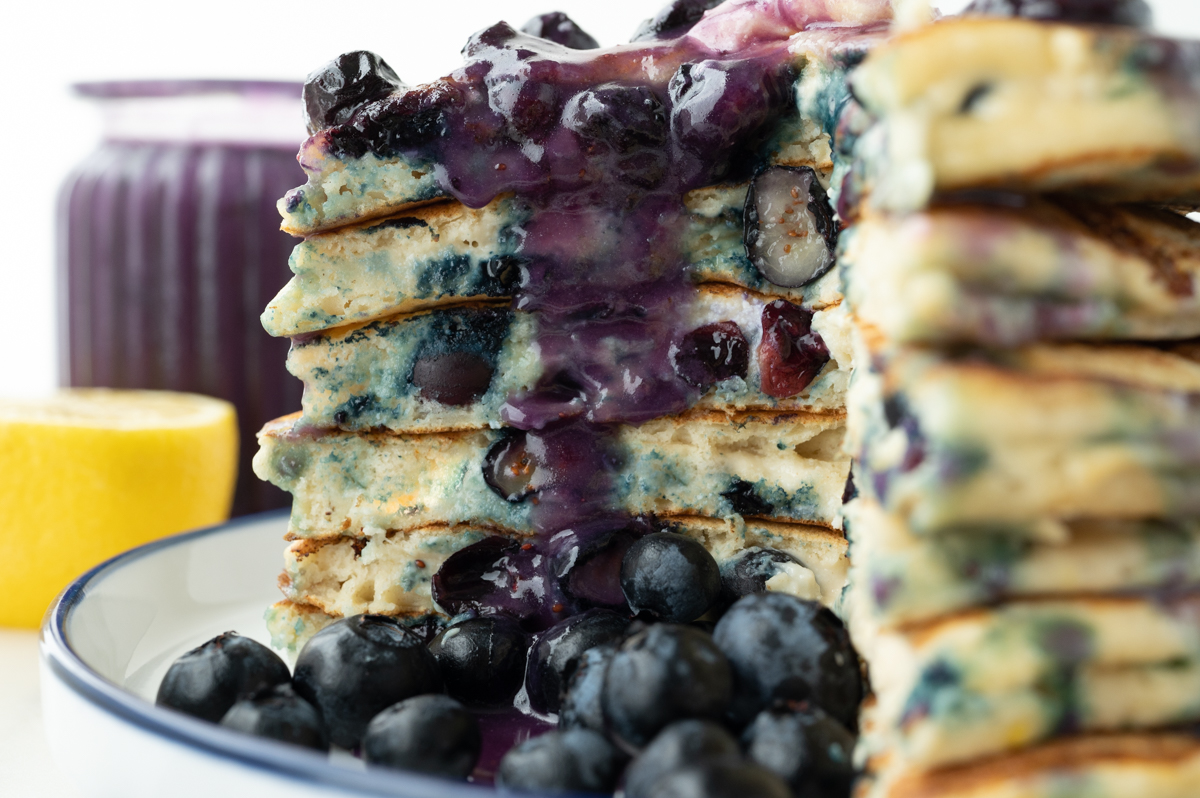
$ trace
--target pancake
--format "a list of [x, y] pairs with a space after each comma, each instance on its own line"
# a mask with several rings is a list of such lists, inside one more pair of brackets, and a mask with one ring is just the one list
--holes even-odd
[[854, 598], [881, 628], [915, 624], [966, 609], [1014, 599], [1160, 590], [1200, 589], [1200, 522], [1122, 521], [1075, 521], [1047, 526], [1039, 536], [1034, 529], [953, 534], [918, 537], [868, 498], [861, 498], [845, 507], [847, 533], [854, 550]]
[[911, 211], [924, 206], [935, 193], [982, 187], [1037, 191], [1073, 190], [1118, 201], [1149, 201], [1194, 204], [1200, 197], [1200, 43], [1161, 38], [1123, 27], [1075, 25], [1023, 19], [958, 18], [945, 20], [905, 33], [876, 48], [851, 78], [855, 97], [881, 121], [857, 145], [872, 207]]
[[[469, 524], [523, 531], [533, 530], [533, 507], [555, 502], [553, 488], [560, 476], [537, 472], [537, 452], [562, 446], [582, 458], [577, 467], [590, 470], [585, 493], [560, 500], [633, 514], [694, 515], [714, 517], [763, 516], [778, 520], [839, 526], [841, 499], [849, 471], [849, 459], [841, 452], [843, 416], [774, 412], [734, 416], [716, 412], [696, 412], [616, 429], [607, 441], [593, 439], [570, 427], [529, 434], [491, 428], [432, 434], [345, 433], [304, 427], [296, 414], [268, 424], [259, 435], [260, 449], [254, 459], [255, 474], [294, 494], [289, 535], [300, 538], [367, 536], [437, 524]], [[517, 451], [528, 453], [519, 499], [509, 500], [485, 481], [484, 466]]]
[[920, 535], [944, 528], [998, 528], [1034, 524], [1047, 519], [1100, 518], [1194, 518], [1200, 514], [1200, 366], [1186, 356], [1146, 346], [1035, 345], [1013, 350], [946, 352], [899, 347], [888, 352], [885, 341], [867, 329], [858, 336], [864, 347], [855, 362], [873, 364], [856, 372], [848, 398], [851, 451], [859, 457], [860, 488]]
[[1170, 339], [1200, 336], [1200, 224], [1170, 211], [1141, 206], [1097, 204], [1063, 198], [1024, 199], [1012, 194], [1012, 204], [948, 204], [907, 215], [867, 214], [842, 235], [839, 262], [847, 297], [858, 317], [894, 342], [904, 344], [973, 344], [1008, 346], [1049, 339]]

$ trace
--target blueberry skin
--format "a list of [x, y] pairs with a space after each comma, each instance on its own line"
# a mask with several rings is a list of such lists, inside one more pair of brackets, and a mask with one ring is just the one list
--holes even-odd
[[574, 672], [570, 677], [560, 706], [558, 723], [560, 729], [586, 728], [603, 733], [605, 728], [601, 699], [604, 677], [608, 666], [617, 649], [616, 644], [611, 642], [588, 649], [579, 660]]
[[377, 615], [359, 615], [337, 621], [314, 635], [301, 651], [297, 660], [293, 682], [296, 692], [315, 706], [321, 714], [331, 742], [346, 749], [354, 748], [361, 740], [369, 721], [382, 710], [400, 701], [420, 694], [440, 692], [442, 685], [435, 660], [420, 638], [390, 617]]
[[486, 616], [466, 620], [441, 631], [428, 645], [436, 661], [448, 694], [468, 705], [485, 706], [508, 705], [520, 687], [524, 677], [528, 644], [527, 637], [514, 620], [504, 616]]
[[296, 694], [290, 684], [279, 684], [235, 703], [220, 721], [221, 725], [242, 732], [323, 751], [329, 747], [319, 713], [313, 706]]
[[611, 793], [615, 788], [626, 758], [599, 733], [584, 728], [567, 731], [553, 731], [531, 738], [509, 750], [500, 762], [496, 783], [501, 792], [518, 791], [537, 791], [555, 794], [581, 792]]
[[847, 729], [819, 708], [804, 708], [797, 712], [783, 707], [759, 713], [743, 735], [743, 742], [749, 759], [771, 771], [787, 782], [797, 798], [849, 798], [855, 775], [852, 759], [856, 739]]
[[465, 779], [475, 767], [483, 743], [477, 719], [458, 702], [448, 696], [431, 694], [407, 699], [389, 707], [372, 718], [363, 737], [363, 756], [369, 764], [386, 766], [454, 779]]
[[719, 568], [714, 559], [702, 545], [688, 537], [672, 532], [660, 532], [645, 536], [634, 543], [626, 554], [621, 567], [621, 588], [630, 607], [635, 613], [647, 612], [667, 622], [684, 623], [697, 619], [709, 609], [720, 594], [721, 584]]
[[857, 730], [857, 713], [863, 694], [862, 678], [857, 654], [841, 621], [819, 603], [780, 593], [761, 593], [740, 598], [716, 624], [712, 639], [729, 660], [734, 672], [734, 696], [729, 721], [741, 729], [759, 712], [778, 700], [809, 701], [818, 705], [849, 729]]
[[710, 721], [698, 720], [685, 720], [671, 724], [661, 731], [640, 755], [636, 757], [625, 772], [624, 789], [626, 798], [648, 798], [659, 779], [671, 772], [697, 762], [708, 762], [724, 759], [738, 760], [742, 754], [737, 741], [724, 727]]
[[643, 21], [631, 38], [632, 42], [679, 37], [683, 35], [700, 20], [704, 12], [719, 5], [724, 0], [672, 0], [653, 17]]
[[791, 798], [791, 793], [779, 777], [767, 770], [752, 763], [723, 760], [683, 768], [670, 773], [659, 780], [648, 794], [646, 798], [751, 798]]
[[788, 563], [800, 564], [798, 560], [788, 553], [773, 549], [754, 548], [745, 550], [735, 558], [721, 565], [722, 597], [723, 602], [730, 604], [744, 596], [766, 591], [766, 582], [781, 571], [777, 566]]
[[733, 693], [733, 669], [707, 633], [693, 627], [674, 624], [655, 624], [633, 634], [622, 643], [607, 669], [602, 692], [602, 707], [610, 736], [626, 750], [636, 751], [647, 745], [663, 728], [676, 721], [690, 718], [720, 720], [729, 708]]
[[616, 613], [600, 609], [593, 609], [559, 623], [539, 635], [530, 650], [526, 681], [531, 707], [538, 712], [557, 712], [568, 683], [585, 652], [593, 647], [619, 639], [629, 626], [629, 619]]
[[569, 16], [562, 12], [551, 12], [530, 18], [522, 27], [521, 31], [554, 42], [570, 49], [580, 50], [597, 49], [600, 45], [593, 37], [577, 25]]
[[404, 84], [387, 63], [377, 55], [368, 51], [354, 51], [343, 54], [307, 76], [303, 89], [308, 133], [313, 134], [319, 130], [344, 123], [361, 107], [371, 101], [387, 95]]
[[275, 685], [289, 683], [290, 677], [287, 666], [279, 656], [262, 644], [231, 631], [217, 636], [178, 658], [167, 671], [157, 693], [156, 703], [214, 723], [218, 722], [238, 700]]

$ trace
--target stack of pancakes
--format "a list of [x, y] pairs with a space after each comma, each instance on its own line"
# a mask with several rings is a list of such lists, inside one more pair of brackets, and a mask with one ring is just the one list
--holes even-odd
[[[606, 545], [610, 571], [630, 539], [648, 531], [669, 530], [700, 540], [724, 568], [761, 547], [786, 554], [769, 586], [834, 605], [841, 599], [848, 566], [840, 512], [851, 463], [843, 448], [846, 391], [849, 381], [849, 331], [834, 270], [790, 288], [767, 280], [748, 256], [743, 219], [751, 177], [785, 165], [789, 176], [828, 182], [833, 163], [821, 127], [796, 113], [793, 93], [745, 155], [755, 166], [728, 180], [692, 189], [662, 204], [655, 235], [628, 236], [636, 211], [575, 207], [559, 225], [571, 241], [552, 258], [530, 253], [529, 241], [543, 234], [557, 199], [507, 192], [471, 208], [435, 180], [436, 156], [347, 154], [345, 138], [429, 87], [398, 87], [393, 96], [366, 106], [347, 123], [316, 130], [300, 155], [310, 181], [280, 201], [285, 230], [302, 237], [289, 262], [295, 275], [262, 315], [269, 333], [293, 338], [288, 370], [304, 382], [303, 411], [264, 427], [254, 471], [294, 495], [280, 602], [267, 613], [275, 644], [293, 649], [335, 618], [368, 612], [420, 620], [463, 610], [435, 601], [449, 579], [461, 594], [463, 570], [437, 577], [444, 564], [499, 552], [493, 569], [475, 569], [523, 601], [534, 629], [605, 600], [585, 600], [560, 583], [571, 566]], [[829, 357], [799, 390], [783, 390], [763, 334], [769, 308], [811, 320], [811, 333]], [[638, 242], [649, 242], [650, 261], [630, 263], [661, 282], [649, 289], [634, 279], [589, 274]], [[496, 27], [474, 38], [467, 54], [500, 39], [558, 58], [552, 44]], [[837, 69], [846, 50], [867, 46], [817, 33], [822, 69]], [[722, 371], [716, 379], [688, 378], [685, 358], [695, 342]], [[545, 295], [538, 288], [550, 282], [588, 283], [586, 292]], [[680, 276], [667, 302], [656, 302], [653, 291]], [[624, 72], [621, 80], [657, 86], [646, 74]], [[657, 57], [670, 62], [673, 43], [655, 42]], [[793, 47], [788, 56], [798, 71], [810, 57]], [[646, 58], [661, 84], [670, 73]], [[670, 373], [636, 371], [650, 361]], [[636, 316], [636, 333], [621, 325]]]
[[846, 153], [838, 209], [853, 224], [842, 234], [840, 266], [854, 329], [857, 368], [850, 392], [848, 437], [860, 496], [846, 508], [853, 564], [847, 609], [854, 639], [868, 666], [874, 695], [865, 710], [860, 753], [869, 775], [860, 792], [872, 798], [1013, 797], [1184, 798], [1200, 791], [1200, 739], [1189, 732], [1200, 716], [1200, 349], [1187, 339], [1200, 335], [1200, 226], [1183, 215], [1200, 200], [1200, 44], [1156, 38], [1128, 27], [969, 16], [937, 22], [896, 37], [873, 52], [850, 78], [856, 100], [840, 117], [838, 152]]

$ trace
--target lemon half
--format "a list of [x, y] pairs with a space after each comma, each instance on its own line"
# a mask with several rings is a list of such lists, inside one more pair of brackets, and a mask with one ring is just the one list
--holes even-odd
[[237, 436], [235, 409], [227, 402], [197, 395], [165, 392], [72, 389], [39, 400], [0, 400], [0, 625], [36, 627], [50, 602], [74, 577], [119, 552], [160, 537], [227, 519], [236, 478]]

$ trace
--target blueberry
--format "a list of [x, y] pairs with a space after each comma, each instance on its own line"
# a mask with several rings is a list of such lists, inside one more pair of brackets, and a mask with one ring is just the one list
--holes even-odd
[[642, 537], [628, 550], [621, 566], [621, 587], [630, 608], [636, 613], [647, 612], [665, 621], [684, 623], [695, 620], [705, 613], [719, 596], [721, 586], [719, 568], [712, 556], [701, 544], [686, 536], [669, 532], [659, 532]]
[[648, 794], [647, 798], [759, 798], [792, 798], [786, 784], [773, 773], [752, 763], [722, 760], [716, 762], [693, 765], [668, 774], [658, 781]]
[[648, 87], [606, 83], [588, 89], [575, 95], [566, 103], [563, 113], [563, 125], [588, 140], [606, 143], [619, 152], [628, 152], [638, 147], [658, 147], [664, 143], [669, 132], [666, 113], [661, 99]]
[[963, 15], [978, 15], [1027, 18], [1066, 22], [1092, 24], [1108, 24], [1147, 28], [1152, 24], [1152, 10], [1144, 0], [974, 0], [963, 11]]
[[830, 359], [830, 354], [822, 338], [811, 326], [813, 313], [784, 300], [777, 300], [766, 305], [762, 313], [763, 334], [758, 353], [762, 392], [779, 399], [797, 395], [809, 386]]
[[832, 206], [813, 169], [809, 167], [772, 166], [760, 171], [751, 182], [745, 202], [743, 216], [744, 230], [743, 239], [747, 257], [763, 277], [773, 284], [785, 287], [798, 287], [808, 284], [827, 272], [834, 265], [838, 234]]
[[610, 642], [591, 648], [584, 652], [568, 681], [559, 711], [559, 729], [586, 728], [601, 732], [605, 730], [601, 698], [605, 672], [617, 649], [616, 643]]
[[297, 693], [316, 707], [322, 715], [331, 743], [351, 749], [359, 743], [370, 719], [386, 707], [416, 695], [440, 691], [442, 686], [434, 658], [418, 636], [403, 627], [393, 618], [376, 615], [359, 615], [337, 621], [324, 628], [310, 639], [298, 655], [293, 682]]
[[531, 617], [542, 607], [545, 596], [544, 570], [535, 563], [537, 553], [523, 551], [521, 541], [501, 536], [491, 536], [459, 550], [445, 560], [431, 581], [432, 598], [443, 611], [452, 616], [468, 612], [491, 614], [501, 612], [521, 620]]
[[727, 603], [731, 603], [744, 596], [767, 591], [766, 582], [773, 577], [783, 572], [780, 566], [791, 564], [799, 565], [799, 561], [788, 553], [773, 549], [765, 549], [754, 547], [744, 551], [721, 566], [722, 597]]
[[221, 720], [221, 725], [242, 732], [319, 750], [328, 750], [328, 743], [320, 716], [314, 707], [296, 694], [290, 684], [280, 684], [243, 699], [234, 704]]
[[420, 695], [402, 701], [383, 710], [370, 720], [363, 737], [363, 756], [368, 763], [455, 779], [465, 779], [474, 768], [481, 750], [481, 735], [478, 722], [460, 703], [446, 695]]
[[633, 634], [622, 643], [607, 668], [602, 693], [602, 706], [610, 733], [618, 743], [631, 750], [638, 750], [647, 744], [666, 726], [676, 721], [690, 718], [720, 720], [729, 708], [733, 687], [733, 672], [729, 662], [707, 633], [688, 626], [672, 624], [655, 624]]
[[855, 774], [852, 759], [855, 743], [854, 736], [842, 725], [818, 708], [806, 708], [796, 711], [780, 707], [759, 713], [742, 736], [748, 758], [776, 774], [788, 783], [797, 798], [849, 798]]
[[740, 327], [734, 321], [723, 321], [702, 326], [688, 333], [671, 351], [674, 368], [679, 377], [692, 386], [703, 389], [722, 381], [735, 377], [746, 377], [749, 365], [749, 345]]
[[533, 495], [537, 490], [539, 462], [526, 446], [527, 436], [523, 430], [506, 429], [484, 456], [483, 473], [486, 484], [498, 495], [507, 501], [516, 503], [521, 502]]
[[478, 354], [462, 351], [435, 354], [419, 358], [414, 363], [410, 380], [423, 398], [449, 406], [460, 406], [472, 403], [486, 392], [491, 383], [495, 367], [489, 360]]
[[621, 584], [621, 570], [624, 557], [637, 540], [637, 534], [632, 530], [620, 529], [571, 538], [566, 530], [555, 537], [561, 548], [553, 559], [552, 567], [563, 593], [584, 606], [597, 606], [619, 609], [627, 608]]
[[521, 686], [524, 675], [528, 643], [524, 633], [515, 621], [504, 616], [485, 616], [466, 620], [444, 629], [428, 646], [436, 661], [448, 694], [470, 705], [508, 705]]
[[551, 12], [530, 18], [521, 29], [525, 33], [554, 42], [570, 49], [581, 50], [597, 49], [601, 45], [563, 12]]
[[643, 21], [630, 39], [634, 42], [657, 39], [676, 38], [683, 35], [700, 20], [704, 12], [719, 5], [724, 0], [672, 0], [653, 17]]
[[563, 621], [540, 634], [530, 650], [526, 681], [531, 706], [538, 712], [557, 712], [570, 679], [585, 652], [593, 647], [613, 641], [621, 637], [630, 623], [627, 618], [607, 610], [593, 609]]
[[733, 512], [743, 516], [752, 516], [769, 517], [774, 511], [774, 505], [759, 496], [754, 484], [747, 481], [738, 479], [733, 481], [729, 489], [719, 494], [729, 502]]
[[514, 790], [556, 794], [581, 792], [598, 793], [611, 793], [616, 786], [625, 758], [599, 733], [586, 729], [576, 729], [567, 731], [553, 731], [529, 739], [509, 750], [501, 760], [496, 782], [502, 792]]
[[778, 700], [809, 701], [819, 706], [848, 728], [856, 730], [858, 709], [863, 695], [863, 686], [858, 657], [840, 620], [817, 602], [803, 600], [783, 593], [761, 593], [740, 598], [717, 623], [713, 636], [714, 642], [729, 660], [734, 672], [734, 698], [730, 719], [738, 727], [744, 726], [759, 712]]
[[698, 720], [684, 720], [672, 724], [663, 729], [643, 751], [637, 756], [626, 770], [624, 784], [626, 798], [647, 798], [658, 780], [669, 773], [697, 762], [709, 762], [724, 759], [737, 760], [742, 755], [738, 743], [724, 727], [710, 721]]
[[279, 656], [262, 644], [233, 632], [225, 632], [181, 656], [170, 666], [159, 687], [155, 703], [217, 723], [238, 700], [272, 686], [287, 683], [290, 678], [287, 666]]
[[341, 55], [320, 69], [308, 75], [303, 89], [308, 131], [311, 135], [319, 130], [346, 122], [355, 111], [370, 101], [389, 94], [402, 86], [402, 81], [386, 62], [375, 54], [367, 51], [355, 51]]

